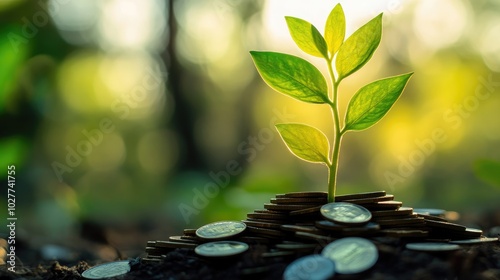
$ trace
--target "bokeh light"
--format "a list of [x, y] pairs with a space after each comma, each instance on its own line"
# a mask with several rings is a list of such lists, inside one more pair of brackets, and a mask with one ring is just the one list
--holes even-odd
[[[291, 39], [284, 16], [304, 18], [323, 32], [325, 19], [339, 1], [346, 12], [347, 36], [379, 13], [384, 13], [382, 41], [369, 63], [341, 83], [339, 100], [342, 117], [350, 98], [364, 85], [372, 81], [405, 72], [415, 72], [403, 94], [385, 118], [369, 130], [347, 134], [341, 150], [338, 183], [338, 193], [385, 189], [409, 205], [430, 207], [434, 205], [459, 211], [479, 211], [497, 205], [499, 188], [478, 180], [471, 165], [480, 157], [500, 161], [498, 118], [500, 70], [500, 6], [497, 1], [443, 0], [324, 1], [280, 0], [245, 1], [241, 0], [107, 0], [59, 0], [21, 1], [0, 3], [0, 109], [0, 162], [5, 165], [14, 162], [18, 165], [22, 185], [20, 210], [29, 232], [39, 233], [40, 238], [61, 238], [76, 235], [85, 222], [125, 224], [150, 232], [143, 234], [167, 234], [177, 228], [195, 227], [204, 222], [223, 218], [239, 219], [249, 210], [260, 207], [272, 194], [293, 191], [326, 190], [327, 171], [324, 166], [302, 162], [290, 154], [274, 128], [275, 123], [296, 122], [317, 126], [329, 137], [333, 134], [331, 115], [326, 106], [303, 103], [273, 91], [260, 78], [249, 54], [251, 50], [277, 51], [299, 56], [311, 62], [326, 75], [324, 60], [304, 54]], [[180, 204], [192, 205], [195, 194], [207, 184], [216, 182], [224, 178], [225, 184], [187, 224], [179, 210]], [[236, 162], [241, 170], [238, 174], [214, 179], [214, 174], [225, 174], [228, 162]], [[431, 140], [441, 134], [442, 141]]]

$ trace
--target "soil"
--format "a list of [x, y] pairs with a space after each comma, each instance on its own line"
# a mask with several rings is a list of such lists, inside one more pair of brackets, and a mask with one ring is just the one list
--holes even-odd
[[[476, 279], [487, 280], [500, 279], [500, 242], [488, 243], [465, 246], [460, 250], [450, 253], [434, 253], [418, 252], [405, 249], [401, 241], [394, 239], [376, 240], [379, 251], [379, 260], [373, 268], [363, 274], [355, 275], [336, 275], [334, 279], [370, 279], [374, 280], [409, 279]], [[138, 262], [128, 274], [109, 279], [264, 279], [280, 279], [285, 267], [296, 257], [267, 260], [257, 257], [267, 249], [262, 245], [254, 245], [251, 250], [240, 257], [220, 260], [200, 259], [191, 249], [177, 249], [167, 254], [164, 262], [151, 264]], [[41, 265], [32, 268], [28, 267], [17, 268], [15, 274], [7, 271], [4, 265], [0, 271], [0, 279], [41, 279], [60, 280], [83, 279], [80, 274], [91, 266], [83, 261], [71, 267], [63, 266], [56, 262], [48, 265]]]
[[[412, 251], [405, 248], [405, 243], [412, 240], [405, 240], [394, 238], [371, 238], [378, 247], [379, 255], [378, 262], [369, 270], [359, 275], [335, 275], [333, 279], [369, 279], [374, 280], [419, 279], [439, 279], [446, 280], [472, 279], [489, 280], [500, 279], [500, 242], [486, 243], [474, 245], [462, 245], [460, 250], [445, 253]], [[289, 263], [302, 255], [298, 253], [290, 257], [272, 258], [262, 259], [261, 254], [267, 251], [266, 245], [252, 244], [250, 250], [240, 256], [223, 259], [203, 259], [196, 255], [192, 249], [176, 249], [167, 254], [164, 260], [159, 263], [146, 263], [138, 261], [134, 264], [128, 274], [109, 279], [217, 279], [281, 279], [283, 272]], [[90, 258], [88, 254], [81, 254], [79, 259], [71, 263], [60, 264], [56, 262], [47, 263], [43, 262], [33, 266], [21, 264], [21, 260], [17, 260], [16, 273], [9, 272], [6, 265], [0, 265], [0, 279], [37, 279], [60, 280], [83, 279], [81, 273], [92, 266], [107, 261]], [[477, 222], [482, 228], [491, 229], [495, 227], [495, 231], [484, 231], [490, 236], [498, 234], [498, 210], [482, 216]], [[134, 255], [139, 257], [147, 255], [143, 253]], [[318, 243], [318, 254], [322, 248]]]

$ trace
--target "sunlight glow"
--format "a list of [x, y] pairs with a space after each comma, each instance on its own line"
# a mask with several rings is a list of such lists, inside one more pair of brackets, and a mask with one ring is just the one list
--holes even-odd
[[99, 71], [99, 75], [107, 87], [118, 95], [131, 89], [135, 84], [139, 82], [141, 75], [147, 67], [150, 67], [148, 57], [143, 55], [127, 55], [125, 56], [108, 56], [103, 59]]
[[438, 49], [447, 47], [457, 42], [465, 32], [469, 17], [467, 8], [462, 1], [446, 0], [437, 1], [431, 0], [423, 0], [418, 2], [418, 4], [415, 10], [415, 16], [413, 24], [415, 33], [423, 43], [432, 49]]
[[266, 39], [270, 46], [282, 45], [287, 46], [294, 44], [289, 34], [284, 17], [291, 16], [301, 18], [311, 22], [323, 35], [325, 21], [333, 7], [338, 3], [341, 4], [346, 15], [346, 39], [356, 29], [358, 28], [368, 20], [383, 12], [386, 18], [392, 14], [399, 13], [405, 3], [399, 0], [393, 0], [373, 1], [369, 0], [347, 1], [335, 1], [313, 0], [309, 1], [297, 0], [287, 0], [285, 5], [283, 0], [267, 0], [263, 9], [263, 25], [267, 30]]
[[101, 3], [102, 9], [102, 17], [99, 25], [99, 29], [102, 41], [98, 42], [105, 48], [126, 48], [135, 49], [147, 47], [156, 43], [164, 44], [164, 42], [160, 43], [159, 40], [165, 41], [162, 35], [164, 32], [166, 22], [164, 17], [165, 7], [163, 1], [119, 0], [110, 0]]
[[498, 12], [486, 12], [480, 16], [480, 20], [479, 25], [482, 27], [477, 29], [481, 31], [479, 32], [478, 37], [476, 41], [476, 47], [482, 55], [484, 62], [492, 71], [500, 72], [500, 41], [499, 37], [500, 31], [500, 21]]
[[83, 1], [68, 1], [63, 5], [55, 0], [50, 0], [47, 4], [50, 15], [56, 27], [58, 28], [62, 38], [71, 44], [80, 45], [88, 44], [92, 42], [93, 35], [92, 31], [99, 17], [99, 5], [95, 0]]
[[81, 1], [75, 0], [70, 0], [63, 2], [54, 0], [50, 0], [47, 5], [51, 16], [62, 37], [70, 43], [80, 45], [90, 44], [99, 46], [106, 50], [132, 50], [147, 49], [154, 50], [163, 49], [166, 44], [166, 11], [165, 2], [160, 0], [143, 1], [139, 0], [110, 0], [106, 1], [92, 0]]
[[97, 79], [97, 72], [102, 56], [88, 52], [79, 52], [71, 55], [61, 63], [57, 76], [57, 82], [60, 94], [65, 103], [76, 112], [85, 113], [99, 112], [108, 108], [113, 96], [109, 90], [106, 90], [100, 79]]
[[239, 24], [237, 17], [230, 12], [224, 13], [223, 17], [218, 11], [217, 6], [213, 4], [213, 1], [202, 2], [195, 4], [191, 1], [179, 2], [176, 8], [176, 13], [181, 30], [177, 43], [177, 49], [182, 56], [195, 63], [204, 63], [202, 64], [217, 62], [223, 60], [228, 60], [227, 54], [232, 47], [232, 43], [234, 43], [232, 36]]

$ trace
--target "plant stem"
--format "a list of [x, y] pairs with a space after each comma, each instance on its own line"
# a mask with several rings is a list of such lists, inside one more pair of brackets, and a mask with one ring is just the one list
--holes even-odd
[[333, 89], [332, 98], [331, 102], [329, 103], [331, 110], [334, 123], [334, 133], [333, 146], [330, 163], [329, 169], [328, 186], [328, 198], [329, 202], [335, 202], [336, 182], [340, 147], [342, 136], [340, 125], [339, 113], [338, 108], [338, 88], [340, 81], [335, 79], [335, 76], [333, 71], [332, 64], [333, 56], [332, 59], [327, 60], [329, 72], [332, 84]]

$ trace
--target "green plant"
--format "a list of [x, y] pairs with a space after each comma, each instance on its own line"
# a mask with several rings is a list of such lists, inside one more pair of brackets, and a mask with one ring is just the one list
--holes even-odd
[[[325, 78], [315, 66], [302, 58], [282, 53], [254, 51], [250, 52], [257, 69], [263, 79], [270, 87], [279, 92], [301, 101], [316, 104], [327, 104], [331, 109], [334, 126], [333, 140], [331, 146], [324, 133], [313, 127], [303, 124], [276, 124], [277, 130], [291, 152], [298, 157], [306, 161], [325, 164], [329, 168], [328, 191], [329, 201], [334, 201], [336, 185], [337, 168], [342, 137], [346, 132], [363, 130], [369, 128], [381, 119], [389, 110], [401, 94], [412, 73], [387, 78], [373, 82], [360, 88], [350, 100], [342, 126], [339, 115], [338, 104], [338, 91], [341, 81], [361, 68], [369, 61], [380, 42], [382, 30], [382, 13], [358, 29], [345, 42], [345, 16], [342, 8], [339, 3], [333, 8], [326, 21], [324, 37], [312, 24], [302, 19], [291, 17], [285, 17], [291, 36], [300, 49], [310, 55], [322, 58], [326, 61], [331, 82], [329, 87]], [[333, 68], [335, 62], [335, 73]]]

